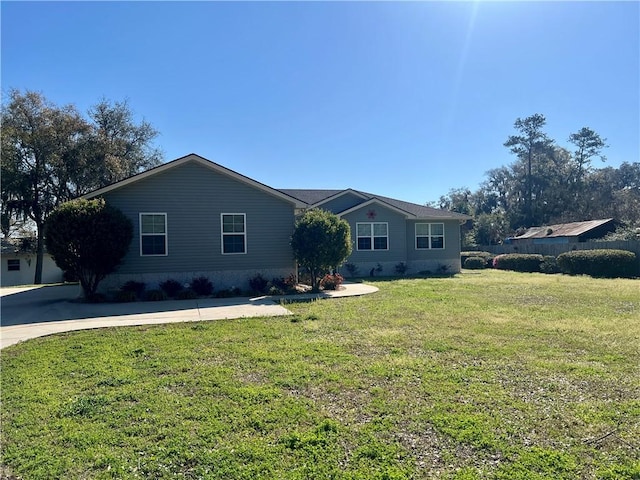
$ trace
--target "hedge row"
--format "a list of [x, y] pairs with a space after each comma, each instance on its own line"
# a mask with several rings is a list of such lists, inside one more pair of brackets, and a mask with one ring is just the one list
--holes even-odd
[[594, 277], [611, 278], [623, 277], [626, 278], [631, 278], [638, 275], [638, 265], [635, 253], [623, 250], [596, 249], [594, 250], [579, 250], [563, 253], [557, 257], [557, 261], [560, 268], [563, 273], [578, 275], [582, 274]]
[[494, 268], [504, 270], [511, 270], [521, 272], [540, 272], [540, 266], [544, 259], [542, 255], [536, 254], [504, 254], [496, 256], [493, 260], [493, 264]]
[[[632, 252], [621, 250], [597, 249], [595, 250], [580, 250], [563, 253], [556, 258], [552, 256], [545, 256], [537, 254], [501, 254], [493, 258], [492, 265], [496, 269], [526, 272], [563, 273], [573, 275], [589, 275], [593, 277], [610, 278], [630, 278], [639, 276], [640, 272], [636, 254]], [[468, 256], [463, 260], [463, 268], [475, 269], [484, 268], [483, 264], [489, 258], [482, 255]]]

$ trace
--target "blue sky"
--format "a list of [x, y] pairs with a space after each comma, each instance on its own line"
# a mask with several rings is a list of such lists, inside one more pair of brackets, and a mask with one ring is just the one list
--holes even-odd
[[640, 160], [640, 2], [169, 2], [1, 2], [2, 35], [2, 94], [12, 88], [37, 90], [59, 105], [73, 103], [83, 112], [103, 98], [128, 101], [138, 120], [145, 118], [162, 133], [156, 141], [168, 161], [193, 152], [276, 188], [354, 188], [421, 204], [436, 199], [450, 189], [465, 186], [475, 190], [485, 178], [485, 171], [514, 161], [504, 144], [517, 118], [542, 112], [547, 118], [546, 132], [563, 147], [570, 134], [587, 125], [607, 139], [607, 167]]

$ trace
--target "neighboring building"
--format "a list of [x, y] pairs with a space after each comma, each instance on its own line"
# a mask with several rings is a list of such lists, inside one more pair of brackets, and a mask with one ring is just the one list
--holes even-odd
[[460, 270], [460, 225], [471, 217], [353, 190], [277, 190], [194, 154], [191, 154], [88, 194], [84, 198], [102, 197], [111, 205], [121, 210], [133, 221], [134, 239], [118, 271], [103, 282], [101, 289], [115, 289], [130, 279], [153, 285], [170, 278], [185, 282], [196, 276], [208, 276], [217, 288], [244, 287], [250, 278], [260, 273], [267, 278], [288, 276], [296, 271], [296, 266], [290, 244], [296, 217], [306, 209], [318, 207], [332, 211], [349, 222], [352, 231], [353, 253], [347, 261], [356, 265], [361, 275], [367, 275], [371, 269], [379, 269], [376, 274], [393, 275], [397, 264], [404, 261], [413, 273], [424, 270], [456, 272]]
[[[36, 253], [29, 247], [28, 243], [21, 240], [3, 239], [1, 243], [1, 250], [2, 266], [0, 280], [1, 287], [33, 284], [35, 279]], [[42, 283], [58, 283], [63, 281], [63, 272], [55, 263], [50, 255], [45, 252], [43, 259], [43, 264]]]
[[532, 227], [522, 234], [515, 237], [511, 237], [504, 243], [510, 243], [514, 245], [562, 244], [583, 242], [594, 239], [601, 238], [616, 229], [616, 223], [613, 218], [606, 219], [578, 222], [537, 227]]

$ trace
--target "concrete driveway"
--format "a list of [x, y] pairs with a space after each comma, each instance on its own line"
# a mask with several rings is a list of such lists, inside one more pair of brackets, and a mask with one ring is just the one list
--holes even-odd
[[23, 289], [1, 288], [0, 295], [1, 326], [0, 331], [0, 349], [27, 339], [66, 331], [117, 326], [124, 326], [252, 317], [291, 315], [290, 311], [267, 297], [256, 298], [202, 299], [173, 301], [89, 304], [78, 301], [80, 291], [77, 285], [57, 285]]
[[[78, 285], [55, 285], [17, 288], [6, 287], [0, 289], [0, 311], [1, 315], [0, 340], [0, 349], [28, 339], [68, 331], [97, 328], [237, 318], [260, 317], [292, 315], [280, 302], [283, 297], [272, 297], [215, 299], [211, 298], [174, 301], [90, 304], [78, 301], [80, 290]], [[377, 291], [376, 287], [364, 284], [343, 284], [343, 289], [333, 292], [287, 297], [283, 299], [294, 301], [318, 298], [330, 298], [368, 294]]]

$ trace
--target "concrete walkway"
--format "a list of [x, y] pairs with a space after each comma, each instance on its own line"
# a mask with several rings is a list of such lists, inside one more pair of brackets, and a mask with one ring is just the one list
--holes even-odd
[[0, 349], [29, 339], [69, 331], [110, 327], [241, 318], [292, 315], [286, 307], [286, 303], [319, 299], [362, 295], [376, 292], [378, 288], [366, 284], [344, 283], [342, 290], [322, 292], [318, 294], [305, 294], [277, 297], [181, 300], [175, 301], [89, 304], [76, 301], [80, 293], [78, 285], [65, 285], [9, 288], [0, 288], [1, 306]]

